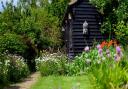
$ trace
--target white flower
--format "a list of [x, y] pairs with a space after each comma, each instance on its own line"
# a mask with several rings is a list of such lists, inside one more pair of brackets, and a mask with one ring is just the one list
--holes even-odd
[[90, 59], [86, 59], [86, 63], [89, 64], [91, 63], [91, 60]]
[[102, 62], [99, 60], [96, 62], [99, 64]]
[[105, 60], [107, 58], [103, 57], [102, 56], [102, 60]]

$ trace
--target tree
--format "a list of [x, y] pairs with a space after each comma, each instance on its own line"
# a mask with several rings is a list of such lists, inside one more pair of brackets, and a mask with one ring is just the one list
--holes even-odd
[[113, 35], [113, 33], [117, 40], [118, 39], [123, 45], [127, 44], [126, 40], [128, 40], [128, 24], [127, 26], [128, 22], [128, 0], [89, 0], [93, 3], [92, 4], [96, 6], [100, 13], [102, 13], [103, 17], [104, 17], [102, 27], [101, 29], [103, 33], [109, 33], [110, 39], [112, 35]]
[[[3, 54], [4, 51], [5, 53], [7, 49], [9, 53], [14, 54], [18, 54], [23, 56], [27, 61], [30, 66], [30, 68], [33, 72], [33, 65], [35, 65], [34, 58], [39, 55], [40, 50], [44, 49], [48, 49], [50, 47], [57, 48], [55, 47], [60, 47], [61, 43], [61, 37], [60, 22], [62, 21], [63, 13], [63, 12], [66, 7], [66, 5], [65, 0], [58, 1], [50, 4], [49, 2], [48, 4], [48, 0], [20, 0], [16, 6], [13, 5], [13, 0], [11, 3], [7, 3], [7, 5], [8, 6], [4, 7], [4, 11], [0, 14], [0, 40], [1, 38], [0, 45], [0, 50]], [[50, 9], [50, 10], [48, 9], [49, 7]], [[31, 67], [32, 64], [32, 68]]]

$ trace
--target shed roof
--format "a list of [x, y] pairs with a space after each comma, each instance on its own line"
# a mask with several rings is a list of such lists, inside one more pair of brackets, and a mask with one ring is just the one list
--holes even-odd
[[[68, 13], [72, 11], [72, 7], [77, 4], [78, 4], [83, 1], [85, 0], [70, 0], [70, 2], [68, 4], [67, 8], [65, 12], [64, 17], [62, 21], [62, 26], [64, 23], [64, 21], [68, 15]], [[89, 0], [87, 0], [87, 1], [88, 1]]]
[[71, 0], [69, 3], [69, 5], [75, 4], [78, 0]]

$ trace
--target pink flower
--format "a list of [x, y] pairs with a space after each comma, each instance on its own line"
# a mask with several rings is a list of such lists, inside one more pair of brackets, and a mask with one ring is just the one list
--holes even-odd
[[110, 50], [108, 48], [106, 51], [107, 58], [108, 57], [112, 56], [110, 54]]
[[118, 55], [114, 54], [114, 59], [117, 60], [117, 56]]
[[89, 46], [86, 46], [84, 49], [85, 52], [88, 52], [89, 50]]
[[107, 57], [110, 58], [112, 56], [109, 54], [107, 54]]
[[116, 54], [114, 56], [115, 61], [117, 61], [117, 62], [121, 60], [121, 56], [120, 56]]
[[110, 52], [108, 48], [106, 51], [106, 54], [110, 54]]
[[101, 47], [101, 45], [99, 43], [97, 46], [97, 49], [100, 49]]

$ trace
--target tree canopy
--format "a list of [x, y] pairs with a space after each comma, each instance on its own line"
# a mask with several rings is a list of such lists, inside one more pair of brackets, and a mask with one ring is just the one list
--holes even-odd
[[0, 17], [0, 52], [2, 53], [7, 51], [10, 53], [22, 55], [26, 57], [27, 58], [26, 56], [31, 56], [26, 54], [29, 52], [28, 49], [32, 49], [33, 51], [34, 52], [38, 54], [38, 51], [43, 49], [47, 49], [49, 47], [59, 47], [61, 44], [61, 33], [60, 31], [62, 18], [68, 2], [67, 0], [52, 0], [50, 3], [49, 0], [19, 0], [19, 1], [15, 7], [13, 4], [13, 0], [9, 3], [6, 3], [6, 8], [5, 6], [3, 12], [1, 12]]
[[105, 33], [105, 34], [108, 33], [110, 34], [110, 37], [113, 33], [115, 36], [115, 38], [119, 40], [123, 45], [127, 44], [126, 40], [128, 40], [128, 0], [90, 0], [93, 5], [96, 6], [100, 13], [102, 13], [103, 17], [103, 22], [102, 26], [101, 31]]

